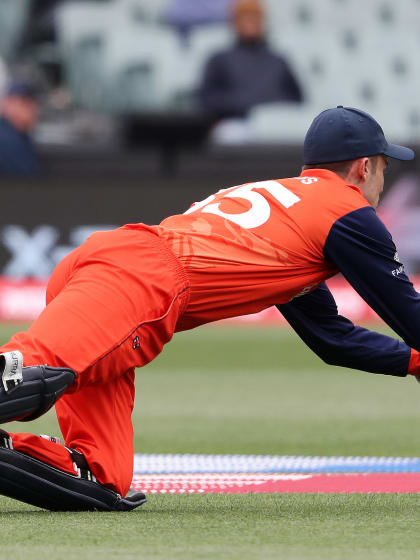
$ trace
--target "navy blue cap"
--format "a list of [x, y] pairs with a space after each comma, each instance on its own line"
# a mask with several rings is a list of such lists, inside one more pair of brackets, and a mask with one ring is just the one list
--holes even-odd
[[337, 108], [328, 109], [319, 114], [313, 121], [309, 128], [304, 141], [303, 158], [305, 165], [310, 165], [350, 160], [382, 154], [400, 160], [414, 160], [414, 152], [409, 148], [388, 143], [381, 127], [372, 116], [361, 110], [349, 107], [338, 106]]
[[29, 81], [19, 80], [11, 80], [7, 86], [5, 94], [9, 96], [15, 96], [35, 100], [38, 98], [39, 92], [35, 85]]

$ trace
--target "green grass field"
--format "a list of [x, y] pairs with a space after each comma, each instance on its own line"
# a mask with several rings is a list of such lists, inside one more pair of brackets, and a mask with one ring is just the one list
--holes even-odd
[[[177, 335], [160, 357], [137, 373], [135, 418], [135, 452], [248, 453], [269, 454], [418, 456], [420, 452], [420, 387], [411, 379], [396, 379], [325, 366], [287, 329], [236, 327], [211, 327]], [[127, 514], [85, 513], [79, 514], [51, 513], [4, 498], [0, 500], [0, 558], [42, 559], [46, 556], [80, 560], [100, 557], [106, 560], [117, 557], [123, 559], [270, 558], [304, 559], [347, 558], [356, 559], [420, 559], [420, 495], [252, 495], [151, 496], [146, 506]], [[11, 431], [29, 430], [38, 433], [58, 434], [58, 428], [53, 413], [30, 424], [9, 424]], [[0, 338], [7, 338], [12, 327], [0, 327]]]

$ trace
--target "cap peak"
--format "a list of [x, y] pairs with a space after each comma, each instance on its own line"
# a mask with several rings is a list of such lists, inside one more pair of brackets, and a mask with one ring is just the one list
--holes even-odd
[[303, 153], [304, 159], [304, 164], [309, 165], [350, 160], [383, 154], [395, 159], [410, 160], [414, 159], [414, 152], [410, 149], [388, 143], [382, 129], [377, 121], [369, 114], [359, 109], [339, 105], [335, 108], [327, 109], [315, 117], [305, 137]]

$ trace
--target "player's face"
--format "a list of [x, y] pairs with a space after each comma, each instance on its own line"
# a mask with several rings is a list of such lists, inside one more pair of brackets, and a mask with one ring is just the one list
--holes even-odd
[[375, 209], [379, 203], [379, 199], [384, 187], [384, 173], [387, 166], [387, 158], [383, 155], [375, 156], [376, 162], [376, 166], [375, 163], [374, 158], [369, 158], [366, 167], [365, 183], [362, 188], [364, 196]]

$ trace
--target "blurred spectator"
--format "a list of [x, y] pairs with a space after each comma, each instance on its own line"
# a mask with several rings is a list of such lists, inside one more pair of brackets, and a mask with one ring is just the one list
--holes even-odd
[[37, 122], [38, 112], [37, 92], [30, 83], [16, 81], [9, 85], [3, 98], [0, 102], [0, 175], [37, 175], [40, 171], [40, 164], [31, 138], [29, 134]]
[[193, 26], [210, 23], [225, 22], [229, 19], [230, 11], [234, 0], [171, 0], [167, 13], [167, 18], [170, 23], [179, 29], [180, 33], [187, 34]]
[[265, 31], [264, 12], [260, 0], [237, 0], [232, 7], [233, 26], [237, 39], [236, 43], [230, 48], [211, 57], [207, 63], [200, 91], [201, 106], [206, 111], [212, 114], [217, 118], [230, 118], [245, 117], [249, 109], [258, 104], [277, 101], [301, 102], [303, 98], [301, 90], [295, 77], [284, 58], [270, 50], [265, 39]]

